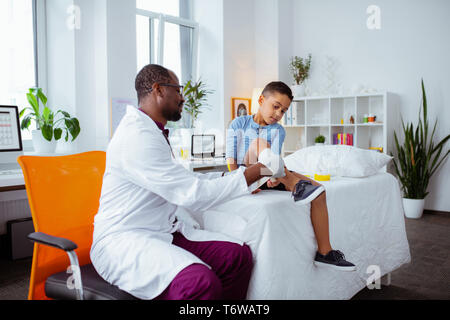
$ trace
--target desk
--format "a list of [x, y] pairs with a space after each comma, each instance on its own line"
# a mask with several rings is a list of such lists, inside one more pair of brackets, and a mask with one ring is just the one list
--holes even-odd
[[[25, 190], [25, 185], [24, 178], [22, 172], [18, 173], [8, 174], [3, 174], [2, 175], [0, 171], [0, 192], [7, 191], [21, 190]], [[52, 153], [48, 154], [32, 152], [24, 152], [24, 155], [29, 156], [60, 156], [69, 155], [69, 153]], [[20, 169], [19, 165], [17, 169]]]
[[228, 171], [227, 163], [225, 158], [215, 158], [213, 159], [183, 160], [179, 159], [178, 161], [187, 169], [191, 171], [202, 172], [224, 172]]
[[25, 189], [25, 184], [23, 174], [10, 174], [6, 175], [0, 175], [0, 192], [6, 191], [23, 190]]
[[[179, 160], [180, 163], [187, 169], [191, 171], [202, 172], [224, 172], [228, 171], [226, 159], [222, 158], [216, 158], [214, 159], [209, 159], [187, 160]], [[0, 192], [5, 191], [24, 190], [25, 186], [23, 174], [14, 174], [0, 175]]]

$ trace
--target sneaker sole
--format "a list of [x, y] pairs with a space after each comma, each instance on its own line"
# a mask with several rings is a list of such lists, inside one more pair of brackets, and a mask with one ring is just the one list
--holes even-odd
[[341, 271], [345, 271], [347, 272], [352, 271], [356, 271], [356, 266], [338, 266], [331, 264], [315, 261], [314, 260], [314, 265], [317, 267], [333, 269]]
[[318, 188], [311, 194], [306, 198], [302, 200], [297, 201], [296, 203], [301, 205], [302, 204], [306, 204], [312, 201], [316, 198], [323, 192], [325, 191], [324, 187], [322, 186], [321, 186]]

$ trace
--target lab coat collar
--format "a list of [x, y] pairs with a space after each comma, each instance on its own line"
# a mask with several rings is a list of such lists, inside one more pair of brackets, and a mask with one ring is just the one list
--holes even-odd
[[127, 108], [127, 114], [133, 115], [137, 117], [149, 125], [147, 126], [153, 130], [160, 130], [157, 125], [152, 118], [151, 119], [148, 115], [141, 111], [137, 108], [133, 106], [128, 105]]

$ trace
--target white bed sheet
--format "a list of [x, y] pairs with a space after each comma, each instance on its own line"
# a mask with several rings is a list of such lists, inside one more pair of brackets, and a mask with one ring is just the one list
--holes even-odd
[[410, 252], [406, 234], [400, 191], [397, 180], [390, 173], [381, 173], [365, 178], [349, 178], [337, 177], [322, 183], [326, 191], [330, 230], [330, 241], [333, 248], [343, 251], [346, 258], [357, 266], [357, 272], [346, 272], [315, 267], [313, 261], [317, 246], [310, 218], [310, 204], [300, 206], [294, 202], [289, 192], [272, 190], [266, 190], [230, 201], [206, 211], [199, 218], [200, 225], [207, 230], [224, 233], [247, 243], [251, 248], [255, 264], [249, 287], [247, 298], [252, 300], [279, 299], [349, 299], [366, 286], [366, 279], [374, 273], [367, 270], [369, 265], [379, 265], [382, 276], [410, 261]]

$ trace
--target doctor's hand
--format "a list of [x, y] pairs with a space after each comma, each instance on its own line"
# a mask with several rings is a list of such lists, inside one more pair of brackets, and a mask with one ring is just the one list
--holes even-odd
[[257, 189], [253, 191], [252, 194], [256, 194], [260, 192], [261, 191], [263, 191], [261, 189]]
[[270, 178], [266, 184], [270, 187], [274, 187], [281, 183], [283, 183], [286, 189], [286, 190], [291, 191], [295, 188], [295, 186], [301, 179], [299, 176], [294, 173], [289, 171], [285, 166], [284, 168], [285, 176], [283, 177], [278, 178], [273, 181]]

